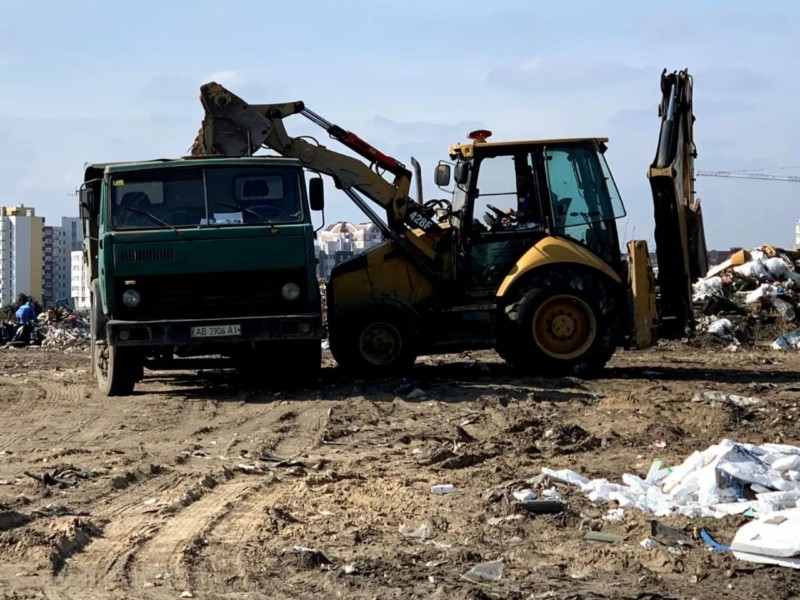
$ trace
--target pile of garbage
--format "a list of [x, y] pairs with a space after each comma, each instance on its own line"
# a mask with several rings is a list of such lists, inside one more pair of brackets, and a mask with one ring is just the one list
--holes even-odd
[[751, 251], [743, 250], [736, 251], [724, 262], [710, 269], [706, 277], [693, 284], [693, 300], [695, 304], [699, 332], [706, 332], [716, 338], [730, 343], [734, 346], [764, 340], [753, 331], [763, 331], [775, 349], [800, 348], [800, 331], [797, 331], [800, 317], [800, 274], [800, 252], [764, 245]]
[[577, 486], [594, 502], [616, 502], [619, 506], [611, 512], [618, 517], [620, 509], [634, 508], [656, 516], [683, 515], [689, 517], [722, 517], [730, 515], [742, 515], [754, 518], [739, 529], [728, 547], [738, 559], [800, 568], [800, 477], [800, 447], [778, 444], [751, 445], [724, 439], [720, 443], [702, 451], [696, 451], [677, 467], [664, 467], [660, 461], [655, 461], [644, 478], [631, 474], [623, 474], [621, 484], [602, 479], [590, 480], [571, 470], [542, 469], [542, 474], [552, 479]]
[[70, 310], [64, 307], [49, 309], [40, 315], [37, 330], [43, 338], [41, 345], [47, 347], [53, 347], [61, 349], [88, 347], [90, 336], [90, 326], [87, 314]]

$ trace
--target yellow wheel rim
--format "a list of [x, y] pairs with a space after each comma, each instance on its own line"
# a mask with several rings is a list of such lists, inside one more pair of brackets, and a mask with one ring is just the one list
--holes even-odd
[[593, 343], [597, 334], [597, 327], [595, 315], [586, 302], [574, 295], [558, 295], [550, 298], [538, 307], [533, 317], [532, 328], [535, 342], [539, 348], [549, 356], [562, 360], [567, 360], [578, 357], [587, 351]]

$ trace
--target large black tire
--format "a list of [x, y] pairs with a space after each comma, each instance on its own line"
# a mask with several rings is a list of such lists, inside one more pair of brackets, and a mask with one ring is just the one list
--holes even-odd
[[142, 368], [142, 362], [140, 357], [130, 349], [108, 344], [103, 344], [96, 347], [95, 352], [97, 359], [96, 368], [98, 387], [108, 396], [127, 396], [132, 394], [137, 380], [139, 379]]
[[507, 306], [505, 313], [507, 319], [497, 350], [507, 362], [526, 373], [547, 376], [577, 375], [583, 377], [596, 376], [615, 352], [620, 320], [618, 294], [598, 275], [591, 274], [579, 269], [568, 268], [544, 273], [532, 279], [519, 293], [516, 300]]
[[349, 318], [340, 320], [330, 333], [330, 347], [332, 355], [340, 367], [349, 374], [362, 377], [379, 377], [399, 375], [410, 369], [417, 359], [419, 336], [416, 320], [409, 312], [398, 307], [383, 305], [375, 305], [351, 314]]
[[99, 389], [108, 396], [126, 396], [132, 394], [136, 381], [142, 377], [143, 363], [138, 353], [126, 348], [121, 348], [107, 343], [105, 329], [107, 319], [103, 313], [100, 298], [99, 280], [93, 280], [90, 297], [91, 301], [90, 326], [92, 373], [98, 384]]

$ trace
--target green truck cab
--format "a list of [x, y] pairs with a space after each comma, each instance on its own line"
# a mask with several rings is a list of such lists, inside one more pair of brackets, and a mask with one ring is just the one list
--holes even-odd
[[227, 362], [247, 378], [278, 379], [299, 368], [307, 381], [320, 372], [323, 331], [321, 295], [317, 278], [311, 210], [323, 210], [322, 179], [312, 178], [308, 188], [300, 161], [269, 156], [240, 158], [190, 158], [123, 163], [87, 164], [78, 196], [84, 232], [84, 256], [90, 281], [92, 354], [92, 372], [101, 390], [109, 396], [128, 396], [147, 370], [192, 368]]

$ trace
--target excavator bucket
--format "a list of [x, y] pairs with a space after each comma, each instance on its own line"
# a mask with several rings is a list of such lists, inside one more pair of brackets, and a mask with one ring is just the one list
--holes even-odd
[[668, 74], [665, 68], [661, 78], [662, 100], [660, 106], [661, 125], [657, 153], [648, 173], [654, 202], [657, 275], [656, 281], [660, 320], [659, 334], [663, 337], [684, 337], [694, 330], [694, 318], [692, 304], [692, 283], [705, 275], [708, 269], [708, 258], [700, 200], [694, 196], [694, 160], [697, 154], [693, 139], [692, 78], [685, 69]]
[[191, 149], [191, 156], [218, 155], [233, 157], [249, 156], [259, 149], [270, 132], [271, 126], [267, 116], [250, 106], [243, 100], [216, 82], [211, 82], [201, 86], [201, 103], [206, 111], [199, 131]]

